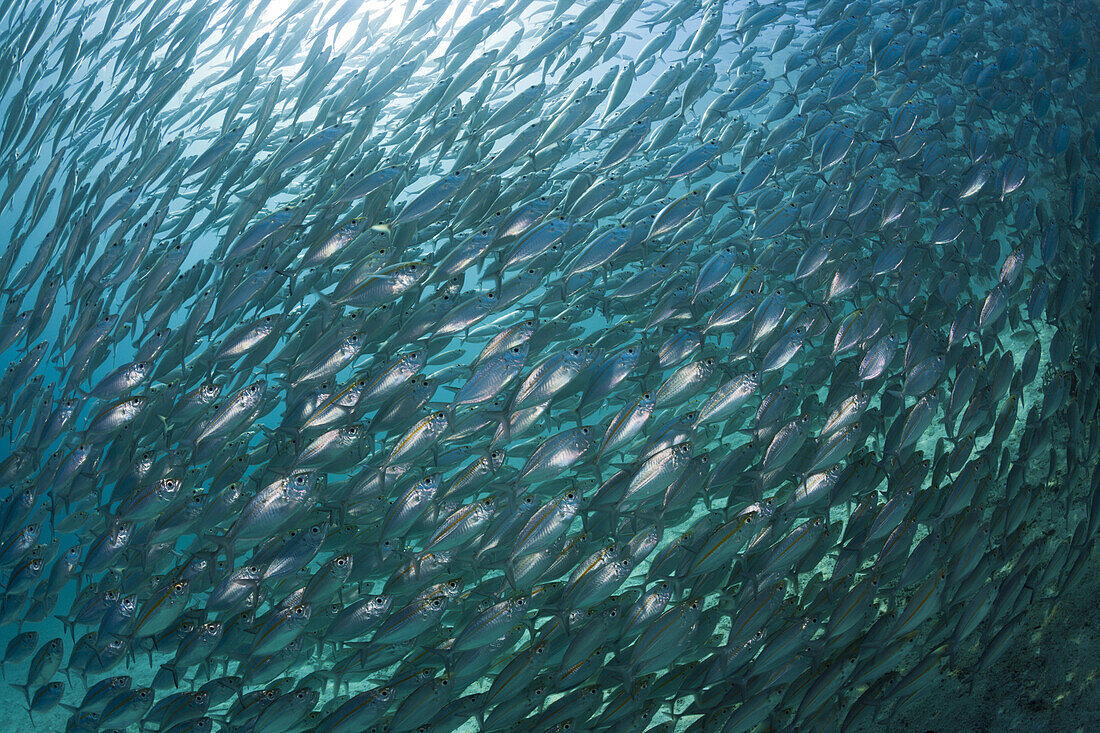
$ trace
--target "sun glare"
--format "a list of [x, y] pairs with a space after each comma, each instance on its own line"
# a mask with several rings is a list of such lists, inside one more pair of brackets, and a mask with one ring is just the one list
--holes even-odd
[[[326, 23], [337, 14], [346, 15], [339, 24], [333, 23], [339, 29], [336, 34], [336, 45], [351, 41], [363, 22], [377, 31], [394, 29], [399, 26], [407, 15], [412, 15], [408, 8], [409, 4], [417, 5], [416, 0], [359, 0], [351, 2], [342, 2], [338, 1], [326, 3], [318, 15], [315, 23]], [[298, 4], [298, 0], [270, 0], [261, 11], [261, 25], [268, 26], [277, 22], [286, 20], [285, 13]]]

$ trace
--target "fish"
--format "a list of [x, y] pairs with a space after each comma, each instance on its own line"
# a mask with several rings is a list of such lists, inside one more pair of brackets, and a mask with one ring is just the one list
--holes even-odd
[[[0, 623], [9, 634], [2, 668], [35, 724], [55, 729], [265, 730], [749, 730], [763, 722], [780, 730], [963, 726], [986, 707], [1016, 710], [995, 678], [997, 660], [1052, 653], [1022, 630], [1060, 618], [1082, 590], [1096, 541], [1100, 315], [1096, 20], [1069, 4], [810, 0], [804, 3], [402, 0], [390, 3], [231, 0], [22, 6], [1, 0], [0, 154], [7, 164], [0, 211], [9, 235], [0, 255]], [[1049, 724], [1065, 726], [1088, 686], [1059, 688]], [[985, 703], [960, 713], [945, 665]]]

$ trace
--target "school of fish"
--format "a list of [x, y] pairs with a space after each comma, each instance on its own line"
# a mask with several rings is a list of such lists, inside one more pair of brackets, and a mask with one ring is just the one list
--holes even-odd
[[1081, 579], [1100, 530], [1100, 176], [1100, 22], [1092, 4], [963, 0], [411, 0], [399, 3], [352, 0], [0, 0], [0, 219], [3, 223], [0, 409], [0, 608], [4, 676], [41, 730], [88, 731], [747, 731], [879, 730], [950, 670], [972, 680], [1014, 646], [1029, 607], [1051, 603]]

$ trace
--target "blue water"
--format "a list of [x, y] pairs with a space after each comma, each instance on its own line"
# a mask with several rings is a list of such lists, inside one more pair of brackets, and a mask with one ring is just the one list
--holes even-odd
[[[676, 232], [677, 239], [653, 237], [584, 280], [565, 280], [565, 263], [588, 239], [577, 239], [554, 267], [539, 261], [538, 284], [504, 312], [495, 312], [451, 341], [423, 339], [429, 358], [423, 373], [437, 385], [427, 409], [446, 409], [487, 341], [503, 328], [533, 316], [569, 327], [535, 343], [517, 383], [542, 360], [576, 345], [640, 343], [651, 361], [669, 337], [721, 302], [741, 281], [762, 294], [785, 287], [791, 327], [799, 316], [819, 313], [806, 347], [764, 380], [763, 392], [795, 387], [816, 430], [832, 407], [850, 358], [831, 343], [844, 322], [864, 312], [888, 319], [903, 349], [926, 327], [940, 352], [957, 361], [964, 347], [946, 347], [954, 319], [968, 302], [978, 315], [1016, 247], [1025, 253], [1007, 316], [994, 334], [976, 330], [962, 341], [980, 358], [987, 387], [1003, 354], [1015, 374], [1037, 342], [1036, 378], [990, 407], [989, 414], [1017, 416], [1001, 449], [981, 430], [971, 448], [988, 463], [978, 497], [943, 519], [933, 509], [960, 469], [938, 483], [925, 476], [905, 517], [914, 524], [907, 541], [918, 549], [930, 534], [956, 552], [937, 551], [953, 564], [980, 546], [980, 575], [952, 576], [941, 607], [909, 635], [883, 643], [883, 630], [910, 607], [917, 584], [877, 589], [862, 636], [815, 635], [805, 654], [814, 669], [762, 690], [751, 661], [722, 675], [722, 689], [747, 690], [702, 715], [692, 705], [714, 702], [717, 684], [683, 676], [695, 667], [657, 667], [658, 680], [678, 688], [634, 729], [706, 730], [767, 697], [771, 713], [760, 729], [843, 729], [846, 715], [870, 699], [869, 714], [855, 718], [853, 730], [1091, 730], [1100, 720], [1090, 599], [1096, 594], [1095, 390], [1098, 98], [1095, 22], [1087, 4], [868, 3], [867, 19], [827, 49], [814, 49], [824, 80], [805, 84], [812, 62], [785, 73], [791, 55], [847, 20], [821, 14], [852, 4], [790, 4], [780, 18], [747, 35], [737, 25], [750, 16], [747, 3], [722, 3], [713, 79], [684, 116], [684, 129], [659, 149], [637, 151], [615, 171], [620, 201], [583, 218], [598, 227], [622, 222], [635, 209], [713, 187], [751, 165], [751, 149], [781, 122], [766, 120], [788, 92], [799, 99], [791, 114], [824, 115], [813, 134], [801, 127], [764, 189], [783, 205], [801, 205], [801, 223], [816, 216], [814, 207], [836, 185], [846, 202], [867, 173], [880, 186], [870, 210], [875, 216], [842, 216], [838, 207], [814, 226], [803, 225], [760, 236], [771, 210], [757, 199], [727, 195]], [[280, 380], [297, 337], [339, 328], [338, 319], [321, 315], [341, 273], [286, 278], [284, 253], [304, 248], [355, 214], [389, 222], [450, 170], [472, 129], [465, 128], [442, 161], [435, 149], [411, 161], [404, 134], [427, 134], [445, 123], [444, 109], [424, 114], [412, 133], [404, 127], [409, 107], [432, 93], [455, 29], [474, 21], [487, 6], [455, 4], [432, 29], [402, 33], [411, 11], [379, 1], [348, 5], [351, 16], [316, 47], [310, 32], [343, 6], [302, 3], [291, 19], [273, 1], [248, 7], [175, 3], [158, 12], [134, 3], [104, 35], [112, 5], [10, 5], [0, 15], [5, 55], [18, 61], [0, 97], [4, 126], [5, 187], [22, 177], [0, 214], [0, 227], [10, 233], [4, 263], [6, 315], [34, 309], [40, 332], [4, 351], [0, 365], [17, 364], [31, 344], [49, 343], [48, 357], [33, 371], [34, 381], [9, 385], [4, 414], [21, 400], [36, 406], [4, 422], [0, 458], [31, 460], [34, 467], [5, 473], [13, 498], [30, 485], [39, 491], [32, 518], [3, 528], [4, 542], [30, 521], [42, 522], [38, 543], [47, 557], [91, 542], [100, 529], [61, 531], [54, 523], [76, 508], [118, 510], [112, 484], [99, 473], [134, 459], [116, 442], [97, 471], [80, 479], [63, 497], [48, 480], [96, 412], [86, 407], [71, 428], [51, 444], [23, 452], [39, 406], [65, 398], [72, 344], [90, 327], [83, 313], [122, 313], [155, 261], [152, 255], [117, 285], [92, 287], [87, 302], [73, 301], [89, 269], [123, 232], [127, 254], [141, 235], [138, 225], [166, 212], [150, 253], [177, 237], [188, 253], [175, 265], [182, 278], [205, 267], [203, 285], [223, 295], [264, 263], [274, 268], [272, 297], [257, 299], [194, 344], [174, 344], [156, 359], [155, 395], [179, 379], [194, 387], [199, 355], [235, 326], [270, 312], [291, 324], [270, 353], [250, 369], [213, 367], [224, 396], [261, 377], [268, 380], [269, 407], [220, 456], [248, 455], [243, 479], [251, 492], [298, 450], [278, 429], [297, 396]], [[629, 526], [585, 508], [584, 523], [622, 543], [652, 522], [660, 529], [657, 546], [631, 570], [623, 591], [649, 589], [655, 560], [712, 511], [784, 504], [798, 480], [762, 491], [756, 482], [768, 446], [754, 443], [749, 414], [694, 431], [695, 455], [707, 450], [712, 468], [739, 449], [754, 451], [751, 463], [721, 492], [700, 492], [684, 511], [662, 517], [659, 506], [624, 512]], [[663, 24], [673, 30], [666, 52], [638, 58], [661, 31], [648, 20], [667, 6], [645, 2], [615, 35], [614, 55], [573, 76], [568, 59], [582, 59], [592, 40], [574, 41], [544, 75], [538, 66], [520, 82], [500, 58], [489, 90], [493, 109], [528, 85], [545, 80], [549, 100], [564, 100], [638, 59], [638, 72], [617, 110], [630, 108], [672, 64], [684, 62], [704, 14], [688, 2], [682, 22]], [[378, 105], [377, 119], [357, 150], [334, 149], [291, 172], [290, 183], [257, 205], [248, 197], [291, 135], [306, 135], [341, 120], [359, 123], [370, 111], [340, 95], [397, 65], [386, 53], [400, 43], [438, 36], [416, 72]], [[579, 423], [565, 399], [553, 403], [535, 430], [512, 444], [492, 487], [503, 497], [529, 488], [539, 504], [572, 485], [589, 497], [619, 469], [629, 469], [654, 430], [690, 408], [698, 409], [718, 382], [677, 408], [666, 408], [616, 457], [575, 465], [542, 479], [532, 489], [513, 482], [529, 454], [548, 438]], [[282, 244], [233, 264], [221, 260], [233, 237], [284, 205], [318, 204], [310, 198], [328, 174], [348, 174], [359, 161], [407, 164], [411, 170], [393, 194], [330, 210], [320, 206]], [[269, 32], [279, 44], [241, 77], [246, 92], [235, 119], [251, 119], [278, 78], [273, 126], [251, 164], [200, 185], [205, 176], [172, 183], [229, 128], [225, 110], [242, 86], [210, 83], [256, 39]], [[820, 617], [824, 627], [851, 588], [830, 584], [852, 561], [839, 545], [857, 523], [861, 491], [814, 513], [837, 540], [791, 573], [784, 613], [768, 619], [758, 639], [776, 635], [790, 618]], [[902, 455], [887, 456], [897, 434], [881, 416], [900, 399], [902, 416], [923, 393], [901, 395], [900, 351], [889, 384], [877, 382], [862, 447], [872, 453], [888, 481], [896, 481], [915, 451], [940, 462], [945, 451], [959, 451], [961, 411], [949, 422], [942, 411]], [[614, 302], [608, 294], [671, 250], [669, 281], [680, 276], [689, 292], [710, 252], [731, 245], [738, 259], [711, 295], [662, 325], [649, 326], [654, 304], [648, 301]], [[563, 146], [534, 156], [536, 172], [553, 171], [541, 185], [511, 202], [517, 206], [542, 194], [575, 204], [586, 171], [616, 139], [603, 103]], [[91, 681], [65, 674], [74, 639], [53, 616], [66, 615], [77, 597], [78, 583], [67, 583], [47, 617], [27, 622], [29, 605], [9, 593], [0, 604], [3, 643], [33, 627], [42, 641], [62, 636], [66, 659], [53, 679], [66, 679], [65, 704], [77, 705]], [[380, 366], [392, 355], [386, 341], [418, 304], [429, 303], [443, 287], [433, 285], [366, 314], [371, 347], [355, 362], [329, 377], [335, 385]], [[698, 592], [714, 632], [694, 640], [681, 663], [725, 645], [750, 581], [737, 575]], [[461, 234], [430, 219], [357, 240], [363, 252], [404, 247], [401, 259], [429, 261]], [[523, 58], [558, 14], [554, 3], [525, 5], [477, 46]], [[172, 572], [197, 548], [214, 548], [189, 531], [166, 548], [133, 547], [116, 569], [123, 584]], [[837, 242], [827, 263], [833, 273], [851, 262], [861, 276], [852, 292], [821, 303], [828, 281], [791, 277], [803, 253], [826, 236]], [[146, 315], [116, 333], [79, 385], [85, 391], [131, 360], [150, 336]], [[417, 457], [411, 476], [441, 471], [447, 479], [488, 451], [491, 435], [451, 441]], [[582, 418], [599, 441], [613, 416], [643, 389], [656, 390], [678, 365], [645, 369]], [[697, 125], [708, 106], [751, 73], [776, 83], [758, 103], [732, 114], [703, 135]], [[81, 249], [77, 246], [143, 166], [166, 149], [166, 173], [148, 180], [123, 218]], [[451, 222], [464, 203], [517, 180], [527, 158], [494, 170], [487, 162], [512, 140], [512, 132], [480, 150], [473, 168], [489, 171], [465, 199], [442, 209]], [[670, 166], [741, 116], [747, 131], [696, 175], [669, 179]], [[147, 638], [113, 672], [173, 693], [158, 666], [170, 660], [175, 648], [150, 650]], [[344, 58], [323, 100], [295, 115], [314, 48]], [[827, 697], [837, 697], [837, 717], [801, 718], [805, 688], [838, 669], [859, 669]], [[148, 442], [187, 476], [187, 490], [223, 485], [216, 473], [161, 443], [156, 421], [143, 424]], [[546, 606], [530, 617], [522, 637], [464, 691], [484, 693], [505, 666], [561, 609]], [[483, 585], [447, 623], [465, 624], [478, 602], [499, 600], [500, 567], [467, 567], [467, 590]], [[347, 482], [378, 466], [397, 436], [378, 433], [351, 466], [328, 472], [328, 487]], [[880, 74], [872, 64], [851, 89], [831, 98], [845, 71], [904, 40], [910, 57]], [[160, 76], [153, 85], [133, 84], [166, 58], [183, 82], [155, 115], [128, 117], [173, 77]], [[377, 543], [377, 519], [397, 488], [340, 517], [358, 531], [354, 546]], [[318, 711], [338, 696], [389, 684], [403, 668], [394, 664], [353, 678], [345, 688], [321, 684]], [[211, 14], [194, 55], [174, 56], [175, 23], [197, 9]], [[841, 166], [820, 171], [825, 135], [836, 121], [856, 142]], [[501, 288], [495, 259], [467, 268], [455, 294]], [[340, 658], [330, 643], [304, 655], [286, 674], [304, 682]], [[990, 619], [962, 641], [953, 637], [972, 600], [993, 588]], [[698, 355], [729, 355], [743, 342], [745, 327], [709, 333]], [[621, 664], [613, 649], [593, 668], [608, 695], [621, 689]], [[1076, 390], [1030, 433], [1029, 412], [1055, 402], [1050, 394], [1071, 374]], [[9, 689], [0, 728], [27, 724], [22, 690]], [[968, 202], [958, 195], [967, 175], [989, 162], [990, 182]], [[201, 287], [159, 327], [178, 334], [200, 301]], [[45, 274], [16, 289], [21, 270], [54, 240]], [[1026, 161], [1027, 174], [1019, 189], [996, 195], [1008, 162]], [[761, 367], [765, 349], [747, 359], [727, 358], [720, 380]], [[34, 718], [38, 729], [64, 731], [70, 713], [60, 706]], [[349, 596], [383, 592], [391, 568], [368, 574]], [[79, 27], [85, 44], [62, 81], [66, 42]], [[889, 133], [915, 104], [919, 138]], [[908, 201], [894, 223], [874, 225], [903, 188]], [[43, 317], [41, 295], [51, 274], [61, 278], [51, 311]], [[88, 191], [79, 208], [61, 209], [68, 181]], [[947, 242], [932, 242], [957, 215], [965, 233]], [[959, 382], [958, 370], [938, 381], [944, 406]], [[344, 546], [334, 538], [308, 566], [313, 571]], [[932, 30], [925, 46], [904, 27], [903, 18]], [[1050, 287], [1047, 306], [1031, 317], [1034, 289]], [[775, 39], [793, 25], [793, 42], [769, 57]], [[7, 666], [8, 681], [23, 682], [29, 663]], [[228, 206], [216, 224], [208, 221], [212, 196]], [[978, 528], [974, 546], [955, 547], [951, 539]], [[875, 555], [857, 570], [866, 581], [879, 571]], [[1037, 431], [1050, 443], [1020, 459]], [[854, 151], [880, 145], [863, 170]], [[904, 257], [880, 270], [898, 240]], [[483, 409], [493, 420], [509, 406], [494, 402]], [[591, 3], [559, 4], [571, 18]], [[474, 84], [459, 99], [475, 105], [480, 85]], [[540, 710], [576, 689], [553, 690]], [[746, 46], [759, 50], [749, 62], [736, 67]], [[884, 502], [898, 495], [894, 484], [881, 485]], [[39, 35], [30, 20], [53, 14]], [[615, 2], [597, 16], [602, 23], [620, 6]], [[202, 619], [201, 593], [188, 608]], [[140, 52], [130, 43], [144, 33], [148, 42]]]

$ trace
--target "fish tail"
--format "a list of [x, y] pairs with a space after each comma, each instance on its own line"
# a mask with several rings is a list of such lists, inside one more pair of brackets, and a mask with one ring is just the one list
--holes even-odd
[[235, 559], [232, 539], [227, 535], [221, 535], [213, 533], [204, 533], [203, 537], [209, 540], [218, 546], [218, 549], [225, 553], [227, 560], [227, 567], [234, 567], [234, 559]]
[[[71, 618], [57, 614], [54, 617], [62, 622], [64, 630], [69, 632], [72, 638], [75, 640], [75, 623]], [[79, 597], [79, 590], [77, 594]]]
[[16, 689], [21, 690], [24, 692], [28, 705], [28, 707], [30, 703], [29, 688], [27, 685], [14, 683], [9, 683], [9, 686]]
[[506, 581], [511, 588], [515, 591], [519, 591], [515, 577], [515, 569], [513, 560], [511, 557], [504, 565], [504, 573]]
[[172, 676], [174, 686], [178, 687], [179, 685], [178, 671], [174, 663], [170, 662], [161, 665], [161, 669], [168, 671]]

